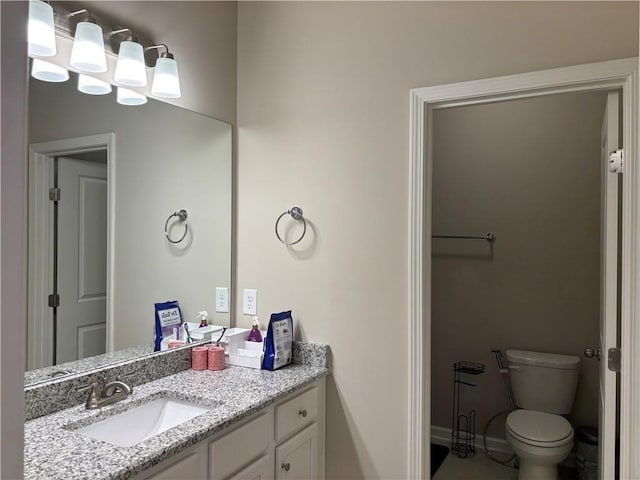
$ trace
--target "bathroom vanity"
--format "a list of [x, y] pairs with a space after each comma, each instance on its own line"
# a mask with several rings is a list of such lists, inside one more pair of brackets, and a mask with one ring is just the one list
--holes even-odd
[[[76, 479], [175, 479], [298, 478], [324, 478], [325, 412], [325, 378], [329, 371], [326, 364], [313, 359], [309, 362], [293, 364], [273, 372], [230, 366], [219, 372], [184, 370], [135, 386], [132, 394], [120, 402], [95, 410], [88, 410], [81, 404], [29, 420], [25, 424], [25, 477], [31, 480]], [[163, 398], [184, 402], [206, 408], [206, 412], [128, 447], [90, 438], [77, 430]], [[105, 373], [105, 380], [113, 380]]]
[[323, 378], [252, 415], [236, 427], [230, 428], [201, 442], [137, 476], [135, 480], [173, 480], [177, 478], [222, 480], [227, 479], [313, 479], [324, 478], [324, 382]]

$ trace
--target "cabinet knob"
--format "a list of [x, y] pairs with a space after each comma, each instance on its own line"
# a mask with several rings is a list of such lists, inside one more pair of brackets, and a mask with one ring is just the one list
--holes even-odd
[[291, 468], [290, 463], [286, 462], [288, 463], [283, 463], [280, 468], [288, 472], [290, 469]]
[[307, 416], [307, 410], [305, 409], [303, 409], [299, 411], [298, 414], [304, 418], [308, 417]]

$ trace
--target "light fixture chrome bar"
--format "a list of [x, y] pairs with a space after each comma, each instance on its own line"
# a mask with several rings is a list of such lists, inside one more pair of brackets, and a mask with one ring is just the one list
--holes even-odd
[[[81, 21], [86, 21], [87, 16], [80, 14], [86, 12], [90, 19], [102, 27], [104, 33], [105, 51], [109, 54], [117, 55], [121, 41], [129, 40], [126, 36], [118, 34], [127, 31], [131, 32], [133, 28], [127, 28], [111, 20], [85, 8], [79, 8], [78, 2], [62, 1], [52, 1], [47, 2], [54, 8], [55, 29], [58, 34], [69, 39], [73, 39], [77, 23]], [[143, 45], [152, 45], [156, 43], [147, 33], [135, 26], [135, 36], [138, 42]], [[147, 65], [154, 64], [156, 59], [147, 57], [146, 60]], [[87, 4], [90, 9], [91, 5], [88, 1]]]
[[[165, 44], [155, 44], [144, 48], [145, 53], [155, 51], [157, 52], [157, 58], [168, 58], [173, 60], [174, 56], [169, 50], [168, 46]], [[148, 66], [155, 67], [155, 63], [151, 64], [147, 61]], [[160, 53], [160, 49], [164, 49], [164, 52]]]
[[133, 33], [131, 29], [127, 28], [122, 28], [117, 30], [111, 31], [109, 35], [112, 36], [127, 33], [125, 40], [130, 41], [134, 40]]
[[89, 21], [95, 23], [95, 19], [91, 16], [90, 12], [85, 8], [79, 10], [73, 11], [68, 14], [69, 18], [73, 18], [77, 22], [81, 21], [80, 20], [74, 18], [76, 17], [83, 14], [86, 14], [86, 21]]

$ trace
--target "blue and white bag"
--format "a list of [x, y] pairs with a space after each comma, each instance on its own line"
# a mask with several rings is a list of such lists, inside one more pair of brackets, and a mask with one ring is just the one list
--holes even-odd
[[178, 301], [170, 301], [162, 303], [155, 303], [155, 336], [154, 351], [165, 350], [169, 348], [167, 344], [170, 339], [177, 339], [174, 331], [179, 332], [182, 324], [181, 312]]
[[291, 363], [292, 357], [293, 327], [293, 322], [290, 310], [284, 312], [272, 314], [269, 323], [266, 336], [264, 340], [264, 350], [263, 369], [271, 370], [275, 370]]

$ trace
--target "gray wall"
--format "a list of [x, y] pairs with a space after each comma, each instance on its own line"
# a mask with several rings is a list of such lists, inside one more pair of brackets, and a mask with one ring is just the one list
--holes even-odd
[[[408, 397], [407, 316], [409, 88], [418, 87], [638, 55], [638, 7], [636, 3], [594, 2], [240, 2], [238, 16], [238, 206], [237, 210], [238, 288], [258, 288], [260, 316], [292, 307], [299, 337], [330, 343], [334, 370], [327, 389], [327, 478], [407, 478]], [[273, 223], [280, 213], [295, 204], [300, 205], [315, 228], [298, 248], [287, 249], [274, 238]], [[250, 326], [250, 317], [240, 317], [239, 325]], [[612, 29], [603, 29], [601, 25], [617, 25]]]
[[0, 322], [0, 388], [2, 395], [0, 406], [0, 479], [22, 479], [24, 398], [23, 389], [26, 329], [26, 252], [27, 248], [26, 225], [26, 187], [27, 173], [25, 159], [27, 155], [26, 140], [26, 72], [27, 68], [26, 45], [22, 40], [26, 35], [26, 22], [27, 4], [18, 2], [0, 2], [1, 40], [1, 101], [2, 105], [0, 154], [1, 168], [1, 233]]
[[578, 392], [571, 418], [576, 425], [598, 425], [598, 361], [582, 358], [582, 350], [599, 344], [600, 192], [600, 135], [606, 92], [561, 95], [493, 104], [438, 110], [434, 114], [433, 234], [473, 235], [494, 231], [498, 237], [492, 249], [485, 241], [433, 239], [432, 291], [432, 425], [450, 428], [452, 409], [452, 363], [463, 360], [487, 364], [487, 372], [472, 379], [479, 387], [463, 392], [465, 405], [478, 411], [476, 429], [481, 432], [489, 417], [509, 406], [492, 348], [510, 348], [577, 355], [583, 359]]

